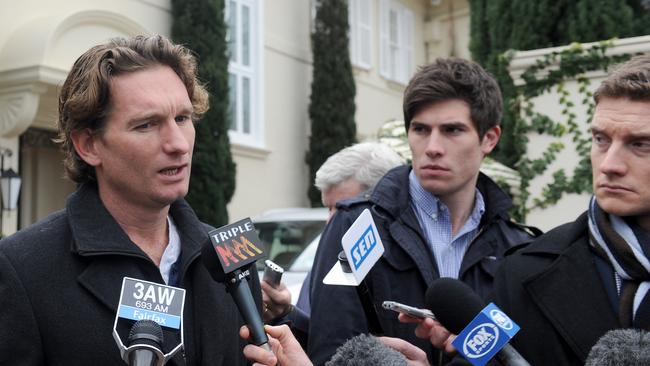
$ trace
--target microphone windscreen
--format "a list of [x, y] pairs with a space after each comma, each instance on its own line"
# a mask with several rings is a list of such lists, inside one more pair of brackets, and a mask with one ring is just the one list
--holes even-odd
[[476, 316], [485, 306], [484, 301], [475, 293], [473, 289], [463, 282], [459, 280], [451, 278], [439, 278], [432, 282], [425, 295], [425, 303], [442, 325], [454, 334], [459, 334]]
[[650, 333], [646, 331], [637, 329], [616, 329], [611, 330], [604, 334], [592, 348], [587, 358], [585, 366], [604, 366], [615, 365], [619, 366], [644, 365], [650, 365]]
[[350, 339], [345, 343], [339, 347], [334, 355], [324, 366], [373, 366], [377, 365], [388, 366], [407, 366], [407, 362], [404, 356], [398, 352], [380, 342], [377, 338], [365, 334], [361, 334]]
[[144, 344], [152, 346], [162, 350], [163, 338], [163, 332], [161, 326], [157, 322], [150, 320], [139, 320], [131, 327], [126, 346], [128, 347], [135, 344]]

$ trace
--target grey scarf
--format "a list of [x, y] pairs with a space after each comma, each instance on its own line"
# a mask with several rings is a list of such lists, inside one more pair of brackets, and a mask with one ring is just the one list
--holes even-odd
[[620, 293], [619, 319], [623, 327], [634, 327], [645, 328], [649, 326], [646, 316], [638, 317], [641, 308], [650, 307], [650, 262], [648, 254], [650, 250], [650, 243], [641, 241], [630, 226], [620, 217], [604, 212], [598, 205], [594, 196], [592, 197], [588, 213], [589, 223], [590, 243], [598, 255], [608, 261], [612, 266], [617, 276], [633, 283], [625, 287], [624, 292]]

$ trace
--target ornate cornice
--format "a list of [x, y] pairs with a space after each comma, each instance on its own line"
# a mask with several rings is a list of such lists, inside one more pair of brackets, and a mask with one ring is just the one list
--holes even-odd
[[0, 136], [8, 138], [18, 136], [30, 126], [34, 119], [38, 110], [40, 95], [45, 92], [46, 87], [38, 84], [26, 84], [22, 85], [16, 86], [0, 91]]

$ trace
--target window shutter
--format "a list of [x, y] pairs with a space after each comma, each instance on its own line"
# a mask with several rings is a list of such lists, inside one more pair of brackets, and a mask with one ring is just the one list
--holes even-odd
[[372, 21], [373, 17], [371, 0], [357, 0], [359, 5], [357, 9], [358, 13], [358, 24], [357, 28], [358, 32], [357, 45], [357, 59], [360, 66], [369, 69], [372, 65]]
[[413, 12], [404, 7], [402, 17], [402, 29], [401, 33], [403, 36], [401, 41], [403, 53], [402, 51], [403, 60], [400, 78], [403, 83], [406, 84], [410, 78], [414, 68], [413, 61], [414, 60], [413, 53], [413, 49], [414, 17]]
[[353, 64], [358, 63], [358, 31], [359, 33], [357, 10], [358, 0], [348, 0], [348, 12], [349, 34], [349, 45], [350, 59]]
[[390, 7], [389, 0], [380, 0], [380, 69], [380, 75], [386, 78], [390, 78], [389, 65], [389, 15]]

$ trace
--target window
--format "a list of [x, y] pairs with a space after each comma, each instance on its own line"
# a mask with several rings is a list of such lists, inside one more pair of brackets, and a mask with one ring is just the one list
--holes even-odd
[[372, 21], [373, 17], [372, 4], [372, 0], [349, 0], [349, 14], [350, 36], [350, 54], [352, 63], [356, 66], [367, 69], [371, 68], [372, 64]]
[[225, 16], [228, 29], [227, 40], [229, 59], [229, 119], [231, 123], [229, 134], [232, 142], [246, 145], [261, 146], [263, 139], [262, 62], [262, 55], [261, 32], [263, 27], [261, 13], [261, 0], [226, 0]]
[[414, 19], [413, 12], [396, 0], [381, 0], [380, 19], [380, 74], [387, 79], [404, 84], [408, 82], [413, 69], [413, 37]]

